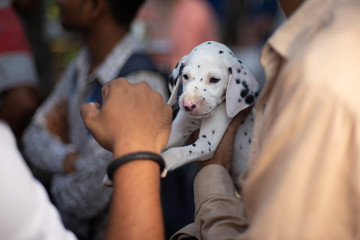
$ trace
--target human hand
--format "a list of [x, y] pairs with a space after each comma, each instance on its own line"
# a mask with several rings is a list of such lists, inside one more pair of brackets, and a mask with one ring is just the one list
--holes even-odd
[[216, 150], [214, 155], [211, 159], [203, 161], [199, 161], [198, 164], [199, 168], [201, 169], [211, 164], [218, 164], [222, 166], [227, 170], [230, 171], [232, 159], [233, 157], [233, 145], [235, 136], [237, 131], [240, 124], [250, 113], [253, 107], [253, 105], [249, 107], [241, 111], [241, 112], [237, 114], [228, 127], [225, 133]]
[[48, 128], [50, 132], [51, 133], [59, 137], [64, 143], [69, 143], [70, 141], [69, 136], [68, 117], [67, 119], [68, 113], [67, 111], [68, 109], [66, 100], [61, 100], [60, 102], [55, 105], [53, 111], [46, 114], [47, 124]]
[[111, 81], [103, 86], [102, 90], [103, 102], [103, 107], [96, 103], [92, 103], [84, 104], [81, 109], [81, 115], [86, 126], [93, 135], [96, 140], [105, 148], [113, 152], [115, 158], [116, 158], [131, 152], [144, 151], [151, 151], [156, 153], [160, 153], [167, 143], [169, 137], [172, 119], [172, 112], [171, 108], [163, 99], [160, 94], [154, 91], [144, 82], [135, 84], [131, 84], [126, 79], [120, 78]]

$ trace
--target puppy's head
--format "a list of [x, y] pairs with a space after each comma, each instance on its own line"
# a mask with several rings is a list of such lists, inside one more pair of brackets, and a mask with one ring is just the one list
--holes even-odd
[[174, 69], [171, 75], [170, 81], [176, 81], [175, 88], [172, 89], [172, 94], [169, 100], [169, 104], [174, 104], [177, 100], [179, 86], [182, 85], [183, 90], [179, 98], [179, 107], [190, 116], [196, 118], [202, 118], [211, 115], [218, 104], [226, 100], [227, 113], [229, 117], [233, 117], [243, 109], [254, 103], [256, 98], [259, 93], [258, 83], [241, 61], [235, 57], [231, 50], [221, 43], [212, 41], [203, 43], [196, 47], [187, 55], [182, 58]]

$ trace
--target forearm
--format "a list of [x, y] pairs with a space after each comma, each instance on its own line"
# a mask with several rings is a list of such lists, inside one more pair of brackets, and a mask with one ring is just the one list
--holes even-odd
[[134, 239], [164, 239], [164, 234], [160, 195], [160, 172], [158, 164], [152, 161], [144, 160], [140, 160], [127, 163], [118, 168], [115, 172], [113, 180], [114, 191], [113, 194], [109, 220], [105, 240], [120, 239], [125, 239], [129, 240]]
[[202, 239], [232, 239], [242, 233], [246, 229], [248, 223], [244, 211], [244, 206], [240, 198], [237, 197], [235, 193], [235, 188], [230, 175], [228, 173], [222, 166], [215, 164], [206, 167], [199, 172], [195, 180], [194, 186], [195, 198], [195, 207], [196, 211], [195, 222], [201, 231], [200, 234]]
[[74, 146], [70, 144], [64, 144], [57, 138], [35, 123], [32, 123], [26, 130], [24, 133], [23, 140], [25, 155], [35, 167], [50, 173], [63, 172], [63, 162], [68, 154], [72, 152], [77, 152]]

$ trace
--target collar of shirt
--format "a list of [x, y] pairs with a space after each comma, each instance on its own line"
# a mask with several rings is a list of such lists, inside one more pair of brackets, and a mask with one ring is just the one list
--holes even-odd
[[350, 0], [307, 0], [297, 9], [281, 27], [269, 38], [268, 42], [269, 46], [284, 58], [286, 58], [291, 55], [292, 51], [297, 50], [292, 47], [299, 39], [303, 39], [307, 35], [311, 35], [314, 29], [315, 29], [325, 21], [327, 21], [330, 17], [328, 13], [331, 13], [330, 9], [343, 2], [347, 2]]
[[135, 52], [141, 49], [139, 44], [137, 44], [135, 37], [130, 33], [129, 33], [115, 45], [113, 50], [110, 53], [105, 59], [100, 66], [95, 69], [91, 74], [89, 74], [90, 64], [90, 53], [87, 47], [83, 47], [80, 52], [75, 64], [75, 67], [78, 73], [78, 81], [81, 85], [85, 85], [91, 83], [96, 79], [98, 81], [102, 84], [104, 84], [111, 80], [115, 78], [130, 56]]

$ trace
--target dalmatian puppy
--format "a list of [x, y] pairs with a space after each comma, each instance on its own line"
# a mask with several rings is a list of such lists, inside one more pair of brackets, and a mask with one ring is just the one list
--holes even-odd
[[[179, 108], [179, 112], [173, 121], [169, 141], [162, 154], [166, 163], [166, 169], [163, 173], [163, 178], [166, 173], [190, 162], [208, 159], [212, 157], [229, 124], [234, 116], [254, 103], [259, 94], [259, 85], [253, 76], [243, 63], [234, 55], [230, 49], [223, 44], [212, 41], [201, 44], [193, 49], [190, 53], [182, 58], [172, 72], [170, 79], [170, 89], [172, 93], [168, 102], [174, 108]], [[234, 143], [232, 174], [233, 178], [237, 178], [247, 167], [247, 162], [251, 141], [254, 118], [252, 111], [241, 124], [237, 132]], [[195, 143], [184, 146], [190, 135], [200, 128], [199, 137]]]

